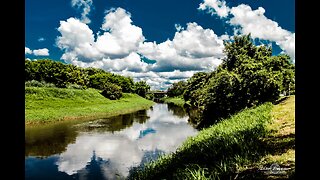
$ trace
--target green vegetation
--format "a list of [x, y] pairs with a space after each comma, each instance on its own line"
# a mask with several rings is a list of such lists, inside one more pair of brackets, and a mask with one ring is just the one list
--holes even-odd
[[[272, 112], [272, 122], [267, 125], [267, 129], [268, 133], [262, 140], [266, 145], [266, 152], [264, 156], [258, 161], [248, 165], [239, 168], [239, 177], [250, 179], [257, 177], [261, 179], [284, 179], [293, 178], [295, 171], [295, 96], [290, 96], [289, 98], [282, 101], [278, 104], [273, 107]], [[264, 167], [269, 167], [274, 163], [278, 164], [282, 168], [286, 168], [286, 170], [281, 172], [277, 174], [270, 174], [270, 172], [262, 172], [258, 170]]]
[[147, 92], [150, 90], [150, 86], [144, 81], [140, 81], [140, 82], [135, 83], [135, 88], [134, 86], [135, 93], [136, 93], [142, 97], [146, 97]]
[[174, 83], [169, 87], [167, 91], [167, 95], [170, 97], [174, 97], [181, 96], [183, 95], [186, 89], [187, 83], [184, 81], [180, 81], [176, 83]]
[[257, 148], [261, 143], [259, 139], [262, 136], [266, 133], [265, 129], [266, 123], [271, 120], [271, 111], [272, 105], [269, 102], [254, 109], [249, 109], [245, 110], [240, 113], [199, 132], [197, 136], [188, 138], [176, 152], [162, 157], [140, 169], [138, 168], [131, 175], [130, 179], [191, 179], [195, 176], [203, 174], [208, 178], [215, 178], [219, 177], [223, 179], [230, 177], [236, 168], [245, 162], [257, 158]]
[[215, 123], [221, 119], [226, 118], [245, 108], [251, 107], [268, 102], [274, 102], [279, 99], [280, 94], [294, 94], [294, 78], [295, 66], [290, 61], [290, 56], [284, 55], [272, 56], [272, 49], [265, 46], [254, 46], [250, 34], [243, 36], [235, 36], [233, 41], [229, 42], [225, 42], [225, 49], [226, 57], [223, 62], [215, 71], [208, 73], [200, 72], [188, 79], [186, 88], [183, 95], [187, 105], [192, 109], [196, 108], [200, 113], [200, 117], [194, 118], [193, 122], [197, 123], [199, 127], [206, 127]]
[[185, 103], [184, 99], [181, 97], [163, 97], [165, 98], [160, 99], [164, 101], [164, 103], [166, 103], [170, 104], [170, 103], [174, 104], [178, 106], [182, 106], [183, 107]]
[[[131, 171], [129, 179], [237, 179], [291, 178], [294, 174], [294, 96], [291, 96], [289, 99], [275, 106], [270, 103], [266, 103], [254, 108], [250, 108], [243, 110], [235, 115], [199, 132], [197, 136], [188, 138], [176, 152], [161, 157], [157, 160], [143, 166], [135, 168]], [[268, 168], [273, 163], [278, 163], [281, 168], [291, 165], [291, 169], [283, 173], [273, 174], [268, 171], [262, 171], [262, 167]]]
[[106, 82], [102, 92], [101, 93], [103, 96], [111, 100], [120, 99], [122, 96], [122, 88], [120, 86], [107, 82]]
[[123, 114], [150, 107], [154, 103], [135, 94], [123, 93], [123, 97], [118, 100], [109, 100], [100, 94], [101, 90], [94, 89], [90, 88], [85, 90], [61, 88], [33, 87], [25, 87], [25, 120], [27, 125], [34, 124], [40, 124], [50, 122], [54, 122], [62, 120], [79, 119], [79, 118], [86, 119], [90, 119], [102, 117], [108, 117], [114, 115]]
[[53, 87], [53, 86], [61, 88], [73, 88], [80, 89], [93, 88], [101, 90], [106, 90], [107, 97], [115, 98], [117, 99], [121, 97], [121, 92], [128, 93], [134, 93], [138, 94], [143, 97], [145, 97], [145, 94], [149, 91], [150, 87], [145, 81], [137, 82], [133, 82], [133, 79], [130, 77], [126, 77], [108, 72], [104, 71], [105, 70], [90, 67], [88, 68], [83, 68], [70, 64], [66, 64], [48, 59], [44, 59], [35, 61], [25, 60], [25, 76], [26, 86], [45, 87]]

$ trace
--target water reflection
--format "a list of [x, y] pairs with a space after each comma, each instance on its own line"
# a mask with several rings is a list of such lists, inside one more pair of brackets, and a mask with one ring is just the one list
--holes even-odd
[[101, 119], [96, 120], [83, 123], [76, 125], [77, 129], [83, 131], [87, 131], [104, 132], [108, 131], [109, 132], [113, 132], [120, 131], [133, 125], [134, 122], [141, 124], [145, 123], [148, 119], [149, 117], [147, 114], [147, 110], [141, 110], [136, 112], [117, 116], [109, 118]]
[[169, 103], [168, 106], [168, 110], [172, 112], [173, 114], [173, 115], [177, 116], [181, 118], [188, 117], [188, 115], [185, 109], [185, 108], [175, 105], [171, 103]]
[[[84, 179], [90, 179], [87, 174], [92, 174], [92, 171], [96, 171], [101, 174], [103, 178], [96, 177], [93, 179], [115, 179], [127, 176], [131, 167], [136, 166], [149, 161], [157, 157], [161, 154], [175, 151], [178, 146], [189, 136], [195, 135], [198, 132], [188, 124], [188, 116], [175, 107], [164, 104], [157, 104], [151, 109], [146, 111], [142, 111], [109, 119], [104, 119], [83, 123], [73, 126], [76, 130], [76, 139], [70, 143], [65, 147], [66, 150], [60, 153], [57, 157], [54, 163], [50, 162], [52, 169], [57, 168], [56, 171], [62, 172], [74, 178], [87, 177]], [[35, 175], [36, 167], [28, 170]]]
[[28, 156], [47, 157], [55, 154], [59, 154], [65, 151], [68, 144], [75, 142], [76, 138], [78, 134], [76, 130], [70, 124], [66, 123], [62, 124], [46, 125], [39, 127], [30, 127], [26, 128], [25, 135], [25, 155]]

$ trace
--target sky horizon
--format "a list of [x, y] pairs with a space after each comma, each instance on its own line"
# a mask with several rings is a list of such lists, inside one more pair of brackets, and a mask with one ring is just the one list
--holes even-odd
[[207, 72], [212, 71], [221, 63], [221, 59], [225, 56], [223, 52], [223, 41], [232, 39], [233, 35], [241, 35], [250, 33], [257, 45], [264, 44], [272, 47], [274, 56], [285, 52], [295, 62], [295, 0], [242, 0], [238, 1], [206, 0], [196, 0], [190, 1], [177, 0], [173, 2], [169, 0], [156, 1], [140, 0], [133, 1], [125, 0], [105, 0], [101, 1], [93, 0], [50, 0], [46, 1], [34, 0], [25, 0], [25, 58], [34, 59], [51, 59], [82, 67], [94, 67], [118, 74], [131, 77], [136, 81], [145, 80], [153, 90], [165, 90], [173, 83], [190, 78], [194, 73], [202, 71]]

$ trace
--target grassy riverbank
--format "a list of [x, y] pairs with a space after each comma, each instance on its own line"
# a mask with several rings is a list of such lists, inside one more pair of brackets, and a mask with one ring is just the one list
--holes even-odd
[[25, 87], [25, 121], [26, 125], [49, 123], [63, 120], [80, 119], [89, 119], [105, 117], [127, 113], [147, 108], [153, 105], [153, 102], [143, 98], [135, 94], [123, 93], [123, 97], [118, 100], [110, 100], [101, 95], [98, 90], [94, 89], [78, 90], [80, 89], [51, 88], [37, 87]]
[[183, 106], [185, 103], [184, 99], [181, 97], [171, 97], [173, 98], [169, 97], [166, 97], [161, 99], [165, 102], [163, 103], [171, 103], [179, 106]]
[[[247, 109], [219, 123], [201, 131], [197, 136], [189, 138], [183, 144], [176, 152], [162, 157], [156, 161], [146, 165], [144, 168], [140, 167], [135, 169], [129, 179], [236, 179], [254, 179], [277, 178], [290, 178], [294, 173], [294, 95], [276, 106], [269, 103], [264, 104], [255, 108]], [[271, 173], [267, 170], [272, 163], [276, 163], [282, 168], [288, 168], [287, 170], [279, 171], [276, 173]]]

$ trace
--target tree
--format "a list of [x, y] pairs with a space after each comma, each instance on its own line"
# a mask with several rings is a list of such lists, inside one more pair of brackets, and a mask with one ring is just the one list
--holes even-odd
[[149, 92], [150, 88], [150, 86], [145, 82], [147, 81], [138, 81], [140, 82], [136, 82], [134, 85], [134, 92], [140, 96], [142, 97], [146, 97], [147, 92]]
[[108, 82], [104, 84], [103, 91], [101, 93], [103, 96], [111, 100], [113, 100], [120, 99], [122, 96], [122, 90], [120, 86], [113, 84], [109, 82]]
[[196, 74], [187, 81], [187, 88], [184, 94], [184, 99], [191, 107], [195, 107], [200, 111], [202, 118], [197, 118], [196, 122], [209, 125], [215, 122], [220, 118], [224, 118], [241, 110], [247, 107], [251, 107], [266, 102], [274, 102], [279, 99], [281, 93], [286, 92], [294, 93], [294, 66], [290, 61], [290, 57], [287, 55], [272, 56], [272, 52], [271, 48], [264, 46], [254, 46], [250, 34], [242, 36], [235, 36], [233, 41], [229, 42], [225, 42], [225, 52], [227, 56], [223, 60], [222, 64], [214, 71], [210, 73], [206, 73]]
[[170, 97], [174, 97], [178, 96], [183, 95], [184, 92], [186, 88], [187, 84], [185, 81], [180, 81], [176, 83], [174, 83], [169, 87], [167, 91], [167, 95]]

